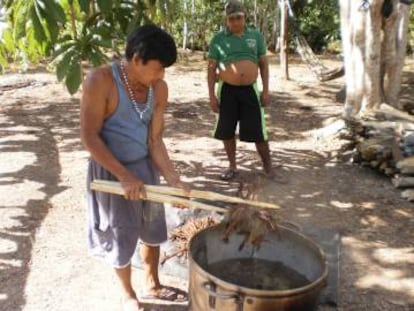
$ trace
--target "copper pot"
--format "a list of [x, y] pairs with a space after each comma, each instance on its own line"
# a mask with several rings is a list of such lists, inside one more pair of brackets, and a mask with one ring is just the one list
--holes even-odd
[[[318, 245], [300, 233], [279, 225], [279, 234], [271, 233], [258, 251], [249, 246], [245, 246], [240, 252], [239, 246], [244, 237], [237, 235], [233, 235], [228, 243], [222, 242], [221, 233], [224, 228], [220, 225], [208, 228], [196, 234], [189, 243], [189, 311], [308, 311], [316, 308], [321, 290], [326, 286], [328, 269], [324, 253]], [[304, 286], [287, 290], [264, 290], [248, 288], [222, 280], [209, 272], [209, 265], [228, 259], [250, 258], [252, 257], [267, 260], [281, 262], [285, 265], [295, 270], [306, 277], [310, 283]]]

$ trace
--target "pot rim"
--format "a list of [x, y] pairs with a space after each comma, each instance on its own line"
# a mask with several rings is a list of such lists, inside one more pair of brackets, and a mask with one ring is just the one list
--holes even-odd
[[230, 288], [229, 291], [233, 290], [239, 293], [242, 293], [246, 295], [264, 297], [268, 296], [273, 298], [276, 297], [283, 297], [299, 295], [322, 286], [326, 286], [328, 271], [328, 265], [325, 253], [321, 247], [309, 238], [301, 233], [283, 226], [277, 226], [281, 228], [299, 236], [305, 240], [317, 250], [324, 268], [321, 276], [309, 284], [301, 287], [287, 290], [260, 290], [242, 286], [225, 281], [204, 270], [194, 259], [191, 253], [191, 246], [194, 238], [203, 232], [215, 229], [221, 226], [223, 224], [219, 224], [202, 230], [192, 237], [189, 243], [189, 250], [190, 268], [192, 263], [198, 271], [203, 276], [217, 284], [223, 284], [226, 288]]

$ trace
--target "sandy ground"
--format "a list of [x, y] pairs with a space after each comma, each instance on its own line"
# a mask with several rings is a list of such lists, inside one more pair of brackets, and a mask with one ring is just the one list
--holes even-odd
[[[0, 311], [122, 310], [113, 273], [104, 263], [88, 256], [85, 241], [85, 171], [88, 154], [82, 148], [79, 138], [79, 93], [71, 98], [51, 73], [37, 71], [32, 73], [0, 76]], [[319, 84], [304, 64], [296, 63], [291, 65], [291, 81], [282, 81], [273, 55], [270, 75], [272, 100], [268, 118], [273, 162], [281, 166], [280, 173], [290, 181], [284, 185], [268, 182], [265, 187], [265, 195], [261, 199], [281, 204], [283, 208], [280, 216], [300, 224], [333, 230], [341, 234], [341, 251], [339, 297], [339, 310], [401, 311], [414, 310], [414, 245], [413, 240], [414, 218], [413, 204], [400, 198], [400, 191], [394, 189], [389, 179], [369, 169], [338, 159], [338, 150], [344, 142], [334, 135], [322, 135], [319, 129], [334, 121], [341, 113], [342, 104], [335, 102], [335, 96], [343, 82], [342, 78]], [[252, 145], [239, 143], [237, 157], [241, 174], [235, 182], [224, 183], [217, 177], [227, 164], [220, 142], [215, 141], [210, 134], [215, 122], [214, 115], [209, 111], [205, 73], [205, 63], [199, 55], [184, 54], [177, 65], [168, 70], [166, 78], [170, 86], [170, 103], [166, 117], [165, 141], [176, 166], [187, 181], [197, 188], [235, 195], [240, 181], [252, 180], [260, 173], [260, 162]], [[414, 95], [412, 63], [408, 63], [404, 77], [403, 100], [412, 100]], [[145, 305], [146, 310], [177, 311], [187, 310], [186, 305], [163, 304], [153, 301]], [[162, 275], [164, 283], [187, 289], [187, 281]], [[136, 269], [134, 281], [139, 290], [142, 273]], [[325, 61], [329, 67], [341, 65], [334, 61]]]

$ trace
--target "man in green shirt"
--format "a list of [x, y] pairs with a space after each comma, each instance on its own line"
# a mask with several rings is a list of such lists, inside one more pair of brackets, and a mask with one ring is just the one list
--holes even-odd
[[[263, 168], [265, 175], [274, 177], [270, 155], [267, 132], [265, 124], [263, 107], [267, 106], [269, 102], [269, 68], [263, 36], [259, 31], [246, 27], [245, 17], [245, 11], [240, 1], [230, 0], [225, 7], [227, 28], [214, 36], [209, 45], [208, 78], [208, 86], [211, 110], [218, 115], [218, 120], [214, 134], [214, 137], [223, 141], [225, 150], [229, 161], [229, 167], [221, 174], [221, 179], [230, 180], [235, 177], [237, 173], [235, 131], [239, 122], [239, 137], [241, 141], [254, 142], [263, 163]], [[259, 94], [256, 81], [260, 70], [263, 88]], [[215, 87], [218, 68], [219, 81], [216, 94]]]

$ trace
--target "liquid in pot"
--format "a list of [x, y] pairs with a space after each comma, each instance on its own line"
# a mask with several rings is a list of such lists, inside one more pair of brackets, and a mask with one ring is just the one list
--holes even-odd
[[208, 265], [208, 272], [221, 280], [240, 286], [252, 289], [263, 290], [286, 290], [299, 288], [307, 285], [311, 283], [307, 278], [295, 270], [287, 266], [281, 262], [255, 258], [237, 258], [217, 262]]

